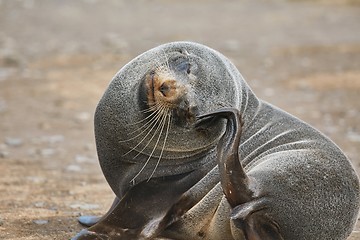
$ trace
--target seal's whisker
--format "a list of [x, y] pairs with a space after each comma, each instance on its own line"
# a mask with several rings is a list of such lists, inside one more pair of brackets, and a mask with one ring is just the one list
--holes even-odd
[[158, 109], [156, 105], [152, 105], [154, 106], [151, 106], [143, 110], [140, 110], [140, 112], [145, 113], [153, 112], [157, 110]]
[[[158, 110], [154, 116], [152, 116], [151, 120], [135, 130], [129, 133], [129, 135], [135, 134], [136, 132], [141, 131], [141, 132], [134, 136], [128, 139], [123, 140], [119, 141], [120, 143], [127, 142], [136, 138], [140, 136], [145, 133], [148, 129], [152, 127], [152, 128], [155, 127], [156, 123], [157, 123], [157, 119], [161, 113], [159, 113]], [[150, 132], [152, 130], [151, 128]]]
[[[162, 130], [161, 131], [163, 130], [163, 125], [165, 124], [166, 116], [165, 116], [162, 114], [160, 114], [160, 118], [161, 118], [159, 121], [160, 123], [155, 131], [153, 135], [148, 142], [143, 148], [142, 150], [135, 155], [133, 159], [134, 159], [142, 153], [148, 146], [156, 135], [160, 128], [161, 126]], [[160, 111], [164, 111], [165, 109], [163, 108], [161, 109], [160, 110]], [[156, 148], [158, 142], [158, 140], [155, 145]], [[162, 132], [161, 133], [160, 131], [159, 137], [160, 137]]]
[[[153, 113], [149, 114], [151, 115], [145, 118], [147, 119], [148, 118], [151, 116], [152, 116], [150, 120], [146, 123], [142, 125], [138, 128], [132, 132], [128, 134], [131, 135], [145, 128], [147, 129], [150, 127], [147, 125], [150, 125], [154, 123], [155, 120], [156, 122], [156, 116], [162, 113], [160, 112], [159, 111], [159, 105], [161, 104], [156, 103], [152, 108]], [[137, 123], [140, 123], [145, 120], [145, 119], [142, 120]], [[127, 141], [129, 140], [125, 140], [123, 141]], [[132, 125], [134, 125], [133, 123]], [[130, 124], [129, 126], [131, 126]]]
[[[142, 167], [139, 171], [133, 178], [131, 181], [134, 181], [141, 173], [145, 168], [149, 162], [158, 144], [160, 139], [165, 126], [167, 117], [165, 115], [161, 122], [159, 126], [160, 127], [161, 125], [161, 130], [158, 137], [154, 147], [146, 161]], [[156, 133], [155, 133], [152, 138], [154, 137]], [[148, 142], [150, 143], [152, 139]]]
[[158, 103], [157, 103], [152, 107], [152, 111], [153, 111], [149, 116], [144, 119], [138, 122], [138, 123], [142, 123], [140, 122], [147, 120], [145, 119], [150, 118], [151, 115], [152, 116], [150, 121], [147, 123], [143, 125], [142, 125], [138, 128], [132, 133], [130, 134], [132, 134], [139, 131], [144, 128], [146, 127], [146, 125], [153, 121], [155, 118], [156, 120], [156, 115], [158, 115], [162, 113], [159, 111], [159, 107], [160, 108]]
[[157, 69], [161, 69], [163, 64], [161, 64], [160, 60], [158, 60], [155, 56], [152, 60], [156, 61], [155, 62], [155, 68]]
[[[149, 135], [155, 127], [159, 121], [160, 117], [161, 117], [161, 113], [159, 111], [159, 114], [158, 114], [154, 117], [156, 121], [153, 123], [151, 128], [148, 132], [136, 145], [137, 146], [135, 146], [122, 156], [125, 156], [136, 149]], [[151, 141], [153, 137], [149, 140]], [[138, 156], [137, 154], [135, 157]]]
[[148, 182], [151, 179], [155, 172], [159, 164], [164, 151], [167, 139], [169, 132], [171, 120], [171, 113], [170, 115], [168, 110], [167, 113], [165, 114], [167, 114], [166, 118], [168, 119], [167, 126], [167, 127], [164, 140], [162, 148], [157, 162], [149, 178], [148, 177]]
[[164, 49], [162, 49], [163, 55], [164, 53], [165, 61], [165, 65], [170, 72], [169, 58], [166, 53]]
[[152, 113], [148, 115], [148, 116], [141, 120], [130, 124], [128, 124], [128, 126], [132, 126], [143, 122], [150, 118], [155, 114], [156, 114], [156, 109], [152, 109], [154, 110], [150, 110], [148, 111]]

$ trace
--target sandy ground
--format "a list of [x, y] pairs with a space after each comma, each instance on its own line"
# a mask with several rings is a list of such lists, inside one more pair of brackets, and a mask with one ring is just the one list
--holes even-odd
[[[82, 228], [76, 221], [77, 216], [85, 214], [103, 214], [108, 208], [114, 196], [104, 179], [97, 161], [93, 132], [92, 118], [97, 103], [113, 75], [129, 60], [144, 51], [161, 43], [178, 40], [192, 40], [211, 46], [228, 56], [238, 67], [258, 96], [288, 111], [313, 125], [332, 138], [348, 155], [356, 169], [360, 172], [360, 6], [358, 1], [319, 1], [315, 3], [308, 1], [222, 1], [218, 0], [178, 1], [153, 0], [131, 1], [98, 1], [94, 0], [68, 1], [39, 1], [0, 0], [0, 239], [68, 239]], [[360, 223], [349, 239], [360, 239]]]

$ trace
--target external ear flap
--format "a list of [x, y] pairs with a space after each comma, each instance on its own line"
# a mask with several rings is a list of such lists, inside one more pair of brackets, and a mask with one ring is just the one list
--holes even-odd
[[284, 240], [280, 232], [279, 226], [271, 217], [267, 215], [266, 210], [267, 206], [264, 198], [260, 198], [237, 206], [233, 209], [231, 217], [236, 227], [242, 230], [242, 231], [246, 237], [246, 240]]
[[260, 213], [254, 213], [249, 217], [244, 225], [245, 225], [245, 236], [246, 234], [248, 240], [283, 240], [283, 238], [280, 233], [279, 230], [278, 224], [265, 215]]

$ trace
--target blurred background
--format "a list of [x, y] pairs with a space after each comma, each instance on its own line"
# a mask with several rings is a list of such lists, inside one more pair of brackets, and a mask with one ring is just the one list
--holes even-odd
[[[77, 216], [85, 214], [103, 214], [110, 206], [114, 196], [104, 179], [97, 161], [93, 130], [93, 114], [97, 103], [112, 77], [123, 65], [142, 52], [165, 42], [183, 40], [196, 41], [212, 47], [230, 58], [238, 68], [258, 97], [282, 108], [318, 128], [332, 139], [343, 149], [360, 173], [360, 0], [297, 1], [285, 0], [178, 0], [109, 0], [105, 1], [91, 0], [0, 0], [0, 239], [68, 239], [82, 228], [76, 221]], [[350, 239], [360, 239], [359, 224]]]

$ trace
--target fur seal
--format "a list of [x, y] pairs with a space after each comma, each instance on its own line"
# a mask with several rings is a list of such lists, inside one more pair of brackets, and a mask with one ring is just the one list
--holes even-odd
[[140, 55], [123, 67], [114, 77], [99, 103], [95, 115], [95, 134], [99, 161], [105, 177], [116, 196], [112, 208], [102, 217], [82, 217], [78, 220], [89, 227], [75, 236], [73, 240], [112, 239], [241, 239], [245, 240], [276, 239], [306, 240], [313, 239], [346, 239], [351, 233], [359, 212], [359, 180], [349, 160], [333, 142], [312, 127], [293, 116], [257, 98], [234, 65], [220, 53], [200, 44], [189, 42], [175, 42], [159, 46]]

